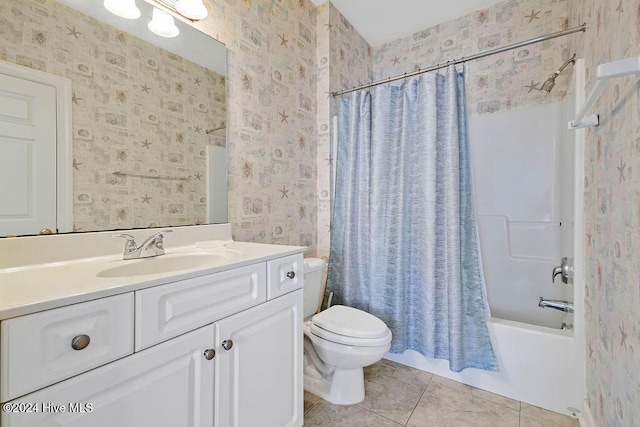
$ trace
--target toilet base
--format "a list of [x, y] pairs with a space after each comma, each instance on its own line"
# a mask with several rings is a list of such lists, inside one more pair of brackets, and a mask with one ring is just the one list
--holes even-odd
[[304, 379], [304, 388], [305, 390], [318, 396], [331, 403], [341, 405], [350, 405], [362, 402], [365, 397], [363, 368], [345, 369], [335, 368], [334, 373], [327, 378], [319, 378], [305, 374]]

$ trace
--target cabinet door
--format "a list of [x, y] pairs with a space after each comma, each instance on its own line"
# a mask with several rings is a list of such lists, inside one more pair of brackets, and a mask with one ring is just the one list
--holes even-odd
[[[213, 422], [213, 387], [214, 359], [206, 360], [205, 350], [214, 348], [214, 326], [209, 325], [151, 348], [15, 400], [3, 406], [2, 427], [41, 426], [111, 427], [120, 426], [152, 427], [161, 426], [211, 426]], [[29, 413], [19, 413], [31, 409]]]
[[215, 427], [297, 427], [303, 424], [303, 381], [302, 358], [303, 354], [302, 313], [302, 290], [298, 290], [220, 321], [216, 323], [216, 387], [215, 396], [216, 402]]

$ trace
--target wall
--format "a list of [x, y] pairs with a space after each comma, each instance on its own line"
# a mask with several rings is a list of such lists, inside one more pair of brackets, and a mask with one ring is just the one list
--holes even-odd
[[308, 0], [275, 0], [271, 1], [231, 0], [205, 1], [211, 15], [196, 26], [227, 45], [228, 50], [229, 118], [228, 128], [229, 166], [229, 221], [233, 226], [234, 238], [238, 240], [310, 246], [314, 254], [317, 240], [316, 148], [316, 7]]
[[[640, 119], [639, 86], [637, 76], [610, 80], [603, 94], [591, 110], [600, 114], [601, 125], [587, 130], [585, 145], [584, 213], [585, 217], [585, 287], [587, 382], [587, 402], [596, 426], [640, 426], [640, 279], [640, 168]], [[594, 84], [597, 64], [640, 55], [640, 6], [636, 0], [570, 0], [571, 24], [586, 22], [588, 29], [584, 36], [575, 40], [576, 48], [584, 50], [587, 75], [586, 90], [588, 94]]]
[[[454, 20], [438, 25], [374, 48], [373, 52], [374, 78], [381, 79], [456, 59], [562, 30], [568, 28], [568, 4], [566, 0], [511, 0], [504, 1]], [[573, 54], [570, 48], [571, 36], [559, 38], [476, 60], [468, 63], [467, 86], [468, 112], [469, 116], [492, 113], [525, 106], [537, 105], [562, 99], [566, 93], [568, 74], [561, 75], [556, 81], [556, 86], [550, 95], [538, 90], [543, 82], [567, 59]]]
[[[222, 118], [214, 127], [224, 123], [226, 115], [225, 77], [127, 34], [58, 3], [21, 0], [5, 0], [0, 5], [0, 59], [67, 78], [72, 81], [73, 164], [74, 170], [73, 195], [73, 221], [75, 231], [88, 231], [204, 223], [206, 218], [206, 145], [225, 145], [224, 132], [208, 136], [203, 130], [211, 127], [211, 117]], [[134, 176], [113, 175], [114, 171], [170, 176], [178, 179], [151, 179]]]
[[317, 255], [328, 261], [330, 241], [330, 221], [331, 207], [330, 203], [331, 185], [331, 173], [334, 161], [330, 143], [332, 130], [332, 117], [337, 113], [338, 99], [331, 96], [332, 92], [355, 86], [372, 80], [372, 49], [366, 41], [329, 1], [318, 7], [317, 23], [318, 49], [317, 123], [318, 135], [317, 139], [318, 201], [318, 221], [317, 225], [318, 241]]

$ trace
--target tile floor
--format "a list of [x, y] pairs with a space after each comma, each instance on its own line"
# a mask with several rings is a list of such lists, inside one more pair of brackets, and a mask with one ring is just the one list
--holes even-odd
[[359, 404], [348, 406], [333, 405], [314, 395], [305, 392], [304, 414], [304, 427], [388, 427], [408, 426], [421, 427], [556, 427], [579, 427], [578, 421], [569, 417], [513, 400], [422, 371], [383, 359], [383, 360], [365, 369], [365, 400]]

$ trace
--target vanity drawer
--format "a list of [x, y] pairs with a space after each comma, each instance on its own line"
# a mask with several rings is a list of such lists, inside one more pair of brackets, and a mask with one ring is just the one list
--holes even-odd
[[257, 305], [266, 301], [266, 267], [264, 262], [248, 266], [142, 290], [136, 292], [136, 313], [135, 350], [138, 351], [189, 331], [193, 330], [240, 311]]
[[133, 292], [55, 309], [6, 320], [0, 323], [0, 369], [3, 374], [0, 380], [0, 401], [4, 402], [133, 353]]
[[267, 268], [268, 280], [267, 289], [267, 299], [270, 300], [277, 297], [298, 289], [302, 288], [303, 284], [304, 271], [303, 264], [303, 258], [302, 254], [298, 254], [267, 261]]

